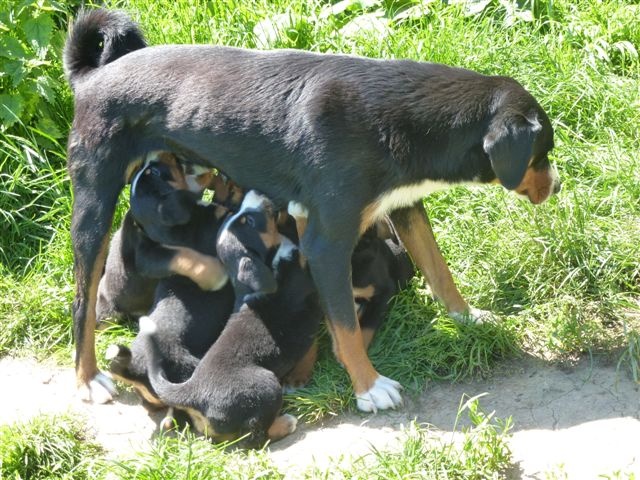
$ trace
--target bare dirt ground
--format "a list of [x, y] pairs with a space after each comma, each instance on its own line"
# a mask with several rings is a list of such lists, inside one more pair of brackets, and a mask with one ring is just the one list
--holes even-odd
[[[586, 358], [569, 367], [559, 367], [534, 359], [524, 359], [504, 365], [503, 372], [488, 380], [459, 383], [431, 382], [420, 395], [405, 395], [405, 406], [400, 410], [372, 415], [344, 414], [315, 425], [301, 425], [293, 435], [270, 446], [270, 457], [292, 478], [313, 463], [321, 467], [331, 460], [362, 455], [374, 448], [394, 448], [402, 437], [402, 429], [413, 421], [433, 425], [434, 436], [452, 431], [461, 396], [488, 393], [481, 400], [481, 409], [487, 413], [493, 411], [498, 418], [513, 417], [514, 425], [510, 442], [514, 465], [509, 477], [531, 479], [558, 478], [582, 479], [601, 478], [622, 473], [621, 478], [640, 478], [640, 385], [634, 383], [626, 374], [617, 372], [615, 366]], [[156, 431], [156, 423], [161, 415], [149, 417], [134, 394], [123, 392], [112, 405], [92, 405], [84, 403], [75, 396], [73, 369], [41, 364], [33, 360], [5, 358], [0, 360], [0, 383], [3, 393], [0, 397], [0, 424], [22, 421], [42, 413], [73, 412], [84, 416], [96, 438], [114, 456], [145, 448]]]

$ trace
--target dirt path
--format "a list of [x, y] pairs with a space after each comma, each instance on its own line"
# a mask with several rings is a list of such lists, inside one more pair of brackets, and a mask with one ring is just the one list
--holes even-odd
[[[318, 425], [301, 425], [295, 434], [271, 447], [271, 458], [293, 477], [313, 462], [322, 466], [332, 459], [367, 453], [372, 447], [382, 448], [395, 446], [402, 430], [413, 420], [430, 424], [441, 433], [450, 432], [454, 425], [457, 408], [462, 395], [489, 394], [481, 400], [482, 411], [494, 411], [499, 418], [512, 416], [515, 424], [510, 442], [515, 464], [513, 478], [542, 479], [553, 473], [559, 478], [586, 479], [623, 472], [640, 476], [640, 387], [626, 376], [617, 374], [615, 367], [584, 359], [572, 368], [561, 368], [528, 358], [509, 365], [509, 372], [489, 380], [461, 383], [430, 383], [422, 395], [405, 397], [405, 406], [402, 410], [374, 415], [344, 414]], [[99, 441], [114, 455], [145, 447], [155, 432], [157, 418], [150, 418], [133, 394], [123, 393], [114, 404], [106, 405], [88, 405], [75, 398], [73, 369], [38, 364], [32, 360], [4, 358], [0, 360], [0, 384], [4, 393], [0, 398], [0, 423], [10, 423], [40, 414], [71, 411], [84, 415]]]

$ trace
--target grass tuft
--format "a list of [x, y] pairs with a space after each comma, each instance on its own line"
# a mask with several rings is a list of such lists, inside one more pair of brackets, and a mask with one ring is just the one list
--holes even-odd
[[264, 451], [234, 451], [226, 444], [214, 445], [206, 439], [199, 438], [185, 431], [173, 437], [162, 435], [157, 438], [149, 451], [137, 453], [130, 458], [123, 460], [101, 462], [97, 472], [98, 478], [119, 478], [147, 480], [168, 480], [181, 479], [198, 480], [221, 479], [280, 479], [285, 477], [272, 463]]
[[101, 448], [88, 436], [83, 425], [70, 416], [40, 416], [26, 423], [4, 426], [0, 426], [0, 478], [9, 478], [17, 480], [63, 479], [68, 480], [81, 480], [93, 478], [89, 473], [88, 463], [102, 452]]
[[[310, 473], [308, 478], [328, 478], [344, 480], [395, 479], [433, 479], [450, 478], [474, 480], [503, 478], [505, 473], [511, 466], [511, 453], [507, 443], [511, 426], [511, 419], [495, 419], [492, 414], [484, 414], [479, 407], [478, 396], [461, 401], [453, 433], [446, 436], [427, 425], [419, 425], [414, 422], [406, 429], [400, 447], [393, 451], [382, 451], [372, 448], [372, 452], [357, 459], [347, 468], [335, 465], [331, 476], [317, 468]], [[466, 410], [471, 426], [458, 428], [458, 422]]]

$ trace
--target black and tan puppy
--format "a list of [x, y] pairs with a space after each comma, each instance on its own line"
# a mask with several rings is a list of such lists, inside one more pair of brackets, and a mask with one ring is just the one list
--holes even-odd
[[122, 13], [99, 10], [83, 13], [75, 23], [65, 48], [65, 71], [75, 95], [75, 114], [68, 144], [68, 167], [74, 194], [71, 232], [75, 258], [76, 293], [73, 310], [77, 357], [77, 380], [85, 386], [97, 375], [94, 348], [94, 320], [97, 285], [104, 262], [109, 231], [118, 194], [149, 151], [170, 149], [205, 166], [215, 167], [244, 188], [256, 188], [275, 200], [279, 209], [294, 200], [308, 210], [308, 223], [300, 248], [307, 259], [330, 325], [335, 351], [351, 378], [360, 410], [391, 408], [401, 403], [400, 384], [377, 373], [366, 354], [353, 303], [350, 278], [350, 258], [358, 238], [372, 223], [389, 213], [402, 242], [440, 300], [454, 317], [474, 313], [460, 294], [439, 251], [421, 202], [426, 193], [458, 184], [499, 184], [540, 204], [560, 188], [557, 176], [547, 157], [553, 146], [553, 128], [544, 110], [518, 82], [508, 77], [482, 75], [468, 70], [430, 63], [404, 60], [380, 60], [343, 55], [293, 51], [254, 51], [211, 45], [171, 45], [147, 47], [137, 27]]
[[[156, 339], [160, 353], [160, 360], [168, 378], [174, 381], [183, 381], [189, 377], [201, 358], [218, 337], [232, 311], [234, 300], [233, 289], [223, 268], [215, 273], [218, 284], [215, 291], [204, 290], [188, 276], [172, 275], [159, 281], [155, 290], [153, 304], [148, 316], [156, 325]], [[227, 208], [199, 203], [199, 195], [194, 195], [183, 189], [181, 180], [184, 176], [174, 164], [164, 161], [147, 164], [136, 177], [130, 200], [131, 204], [131, 214], [139, 227], [155, 242], [158, 250], [164, 248], [175, 253], [175, 262], [184, 263], [183, 267], [187, 270], [192, 257], [183, 257], [179, 247], [187, 247], [201, 256], [209, 257], [219, 263], [216, 257], [216, 239], [220, 228], [227, 214]], [[122, 381], [132, 384], [148, 403], [161, 405], [148, 382], [147, 369], [150, 354], [138, 335], [130, 348], [123, 346], [113, 346], [107, 353], [111, 362], [110, 369], [113, 376]]]
[[[188, 276], [204, 290], [213, 290], [222, 286], [224, 282], [219, 262], [215, 259], [187, 247], [168, 247], [150, 239], [143, 229], [140, 223], [136, 222], [130, 210], [126, 212], [121, 226], [114, 234], [111, 240], [105, 266], [105, 271], [99, 283], [96, 311], [96, 319], [98, 323], [107, 318], [118, 319], [136, 319], [148, 313], [153, 301], [155, 289], [159, 279], [174, 274]], [[166, 152], [156, 152], [146, 160], [149, 165], [162, 163], [176, 177], [171, 181], [175, 189], [186, 189], [198, 197], [209, 184], [212, 176], [210, 170], [199, 170], [184, 172], [176, 157]], [[151, 198], [150, 210], [160, 219], [159, 212], [167, 209], [168, 204], [175, 203], [173, 197], [158, 195]], [[134, 195], [136, 203], [140, 201], [140, 195]]]
[[405, 287], [414, 275], [414, 267], [406, 251], [395, 236], [385, 239], [378, 236], [375, 226], [368, 229], [359, 240], [355, 248], [351, 259], [353, 292], [356, 305], [365, 349], [369, 346], [375, 334], [387, 315], [392, 297]]
[[187, 381], [179, 384], [169, 381], [161, 362], [162, 348], [157, 339], [157, 328], [152, 316], [142, 318], [140, 338], [148, 344], [147, 351], [152, 352], [149, 368], [150, 381], [159, 398], [166, 404], [189, 412], [197, 429], [216, 440], [231, 439], [248, 433], [245, 444], [252, 447], [262, 446], [266, 440], [277, 440], [292, 432], [297, 424], [294, 416], [279, 414], [282, 404], [281, 379], [292, 370], [310, 348], [316, 336], [323, 315], [310, 274], [302, 267], [297, 246], [277, 232], [274, 207], [267, 198], [251, 190], [245, 197], [239, 211], [226, 222], [219, 235], [218, 250], [221, 259], [230, 272], [238, 272], [239, 278], [233, 279], [237, 297], [243, 299], [241, 307], [230, 318], [223, 332], [203, 358]]

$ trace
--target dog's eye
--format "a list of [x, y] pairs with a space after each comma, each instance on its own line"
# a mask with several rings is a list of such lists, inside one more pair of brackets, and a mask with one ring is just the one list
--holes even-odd
[[245, 217], [247, 225], [253, 228], [255, 228], [256, 222], [255, 224], [255, 219], [254, 217], [250, 215], [246, 215]]

